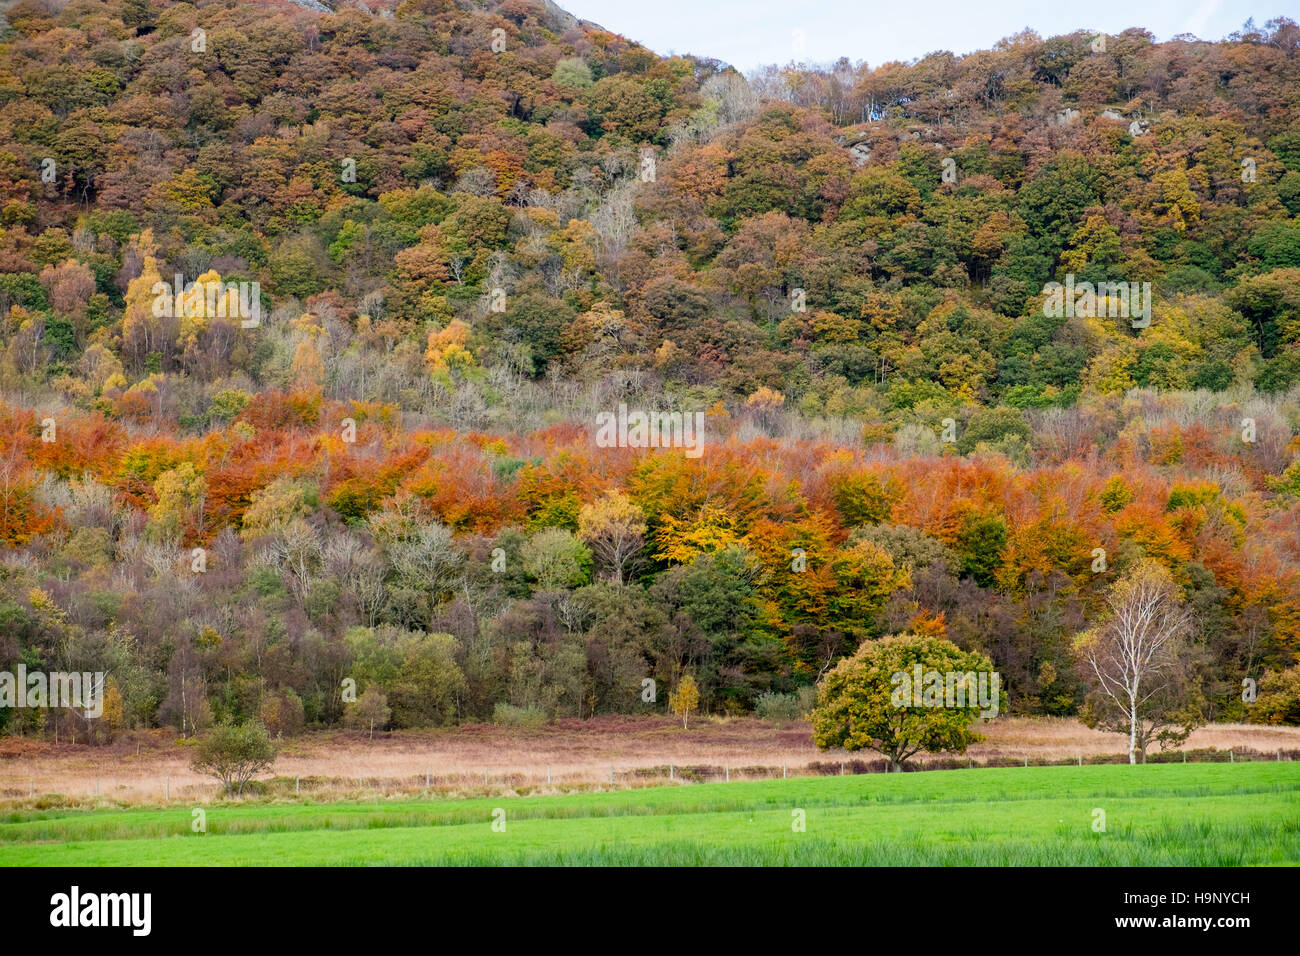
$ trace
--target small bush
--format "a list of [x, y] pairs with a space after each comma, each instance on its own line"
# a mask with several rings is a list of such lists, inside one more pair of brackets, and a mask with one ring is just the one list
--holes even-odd
[[196, 771], [213, 776], [221, 781], [227, 793], [241, 794], [254, 774], [270, 769], [277, 753], [264, 726], [258, 721], [248, 721], [242, 724], [222, 723], [199, 739], [192, 765]]
[[761, 719], [769, 721], [794, 721], [807, 717], [816, 701], [816, 687], [805, 686], [792, 693], [782, 694], [769, 691], [764, 693], [757, 698], [755, 706], [756, 713]]
[[755, 711], [762, 720], [772, 721], [795, 720], [798, 700], [794, 694], [782, 694], [769, 691], [760, 695], [755, 701]]
[[801, 719], [809, 716], [816, 704], [818, 692], [816, 685], [807, 685], [799, 688], [796, 692], [799, 699], [799, 712]]
[[535, 706], [517, 707], [501, 701], [495, 705], [493, 713], [493, 723], [504, 726], [517, 727], [537, 727], [546, 723], [546, 716], [543, 710]]

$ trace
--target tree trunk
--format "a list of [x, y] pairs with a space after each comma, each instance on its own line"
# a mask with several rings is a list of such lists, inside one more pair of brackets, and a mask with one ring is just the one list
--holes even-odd
[[1136, 764], [1137, 711], [1136, 708], [1136, 697], [1130, 694], [1130, 712], [1129, 710], [1130, 721], [1129, 756], [1131, 766]]

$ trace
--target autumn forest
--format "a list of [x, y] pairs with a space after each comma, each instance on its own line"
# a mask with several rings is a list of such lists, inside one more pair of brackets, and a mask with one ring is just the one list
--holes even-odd
[[[1092, 698], [1076, 640], [1100, 620], [1117, 579], [1142, 564], [1164, 568], [1195, 623], [1184, 696], [1202, 720], [1300, 724], [1300, 26], [1281, 17], [1218, 42], [1146, 34], [1016, 35], [968, 56], [937, 52], [913, 62], [774, 65], [747, 76], [703, 56], [662, 56], [539, 0], [408, 0], [396, 6], [141, 0], [18, 0], [0, 37], [0, 667], [108, 673], [105, 719], [90, 726], [73, 711], [0, 708], [0, 732], [105, 740], [125, 729], [173, 727], [183, 734], [254, 716], [279, 735], [358, 722], [340, 684], [382, 690], [381, 723], [391, 728], [666, 711], [667, 692], [690, 674], [708, 714], [806, 714], [813, 685], [865, 641], [902, 633], [945, 638], [998, 668], [1011, 714], [1088, 717]], [[703, 419], [701, 453], [597, 443], [596, 417], [624, 406]], [[1091, 307], [1048, 308], [1052, 282], [1100, 290]], [[1116, 309], [1118, 285], [1148, 289], [1149, 321]]]

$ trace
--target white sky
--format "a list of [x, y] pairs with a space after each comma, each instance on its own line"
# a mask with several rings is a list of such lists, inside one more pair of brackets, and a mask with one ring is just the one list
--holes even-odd
[[[685, 53], [716, 57], [746, 72], [759, 65], [792, 61], [827, 62], [843, 56], [875, 66], [891, 60], [910, 60], [941, 49], [960, 55], [984, 48], [1027, 27], [1046, 37], [1081, 29], [1103, 31], [1112, 35], [1130, 27], [1143, 27], [1163, 41], [1184, 32], [1215, 41], [1237, 30], [1252, 16], [1258, 26], [1279, 15], [1300, 21], [1300, 0], [980, 0], [905, 0], [883, 3], [878, 0], [557, 0], [563, 9], [643, 44], [660, 54]], [[804, 33], [804, 53], [795, 53], [795, 30]]]

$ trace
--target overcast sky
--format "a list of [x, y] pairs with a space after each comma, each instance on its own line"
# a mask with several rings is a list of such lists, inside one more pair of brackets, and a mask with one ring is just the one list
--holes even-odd
[[[1215, 41], [1237, 30], [1252, 16], [1258, 26], [1279, 15], [1300, 20], [1300, 0], [979, 0], [633, 0], [557, 0], [563, 9], [643, 44], [660, 54], [685, 53], [716, 57], [746, 72], [759, 65], [792, 61], [827, 62], [842, 56], [876, 65], [892, 60], [907, 61], [941, 49], [961, 55], [984, 48], [1029, 26], [1044, 37], [1084, 29], [1116, 33], [1130, 27], [1143, 27], [1163, 41], [1184, 32]], [[802, 31], [804, 51], [796, 54], [797, 31]]]

